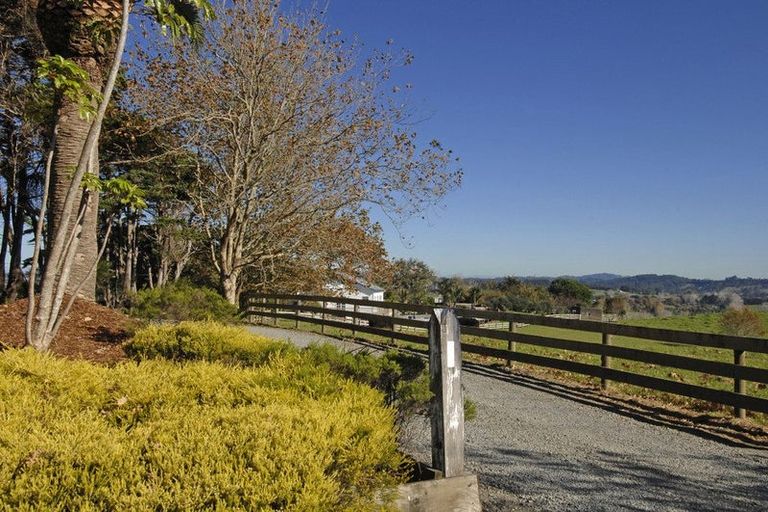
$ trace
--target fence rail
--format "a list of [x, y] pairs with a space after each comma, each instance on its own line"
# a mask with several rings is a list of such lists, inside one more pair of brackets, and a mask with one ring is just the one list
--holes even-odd
[[[566, 371], [599, 378], [604, 388], [614, 381], [734, 407], [735, 416], [744, 418], [746, 410], [768, 413], [768, 399], [745, 394], [745, 380], [768, 385], [768, 369], [746, 365], [746, 353], [751, 352], [768, 354], [768, 340], [764, 339], [670, 330], [515, 313], [478, 310], [455, 309], [454, 313], [460, 318], [493, 321], [493, 329], [465, 324], [460, 327], [462, 335], [507, 342], [507, 349], [464, 343], [461, 348], [465, 352], [499, 359]], [[428, 306], [313, 295], [259, 294], [250, 298], [248, 314], [252, 316], [293, 320], [297, 327], [299, 321], [379, 335], [391, 339], [427, 345], [429, 320], [414, 316], [430, 314], [434, 308]], [[612, 368], [613, 358], [697, 372], [733, 379], [733, 391], [710, 388]], [[723, 362], [613, 345], [613, 336], [644, 339], [663, 344], [680, 344], [729, 350], [733, 352], [733, 363]], [[537, 325], [560, 329], [601, 334], [601, 342], [589, 342], [563, 338], [519, 333], [515, 327], [520, 324]], [[517, 343], [600, 356], [600, 365], [516, 351]], [[361, 306], [371, 311], [360, 311]]]

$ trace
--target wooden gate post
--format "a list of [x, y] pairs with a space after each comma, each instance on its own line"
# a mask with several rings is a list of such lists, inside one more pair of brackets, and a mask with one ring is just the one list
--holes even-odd
[[322, 323], [320, 324], [320, 328], [321, 334], [324, 334], [325, 326], [326, 315], [325, 310], [327, 306], [327, 305], [326, 301], [323, 301], [322, 304], [323, 311], [322, 316]]
[[431, 420], [432, 446], [432, 463], [435, 468], [441, 470], [446, 478], [462, 475], [464, 471], [464, 424], [463, 393], [461, 385], [461, 363], [460, 329], [457, 319], [452, 310], [445, 308], [435, 308], [431, 314], [429, 332], [429, 353], [430, 385], [434, 398]]

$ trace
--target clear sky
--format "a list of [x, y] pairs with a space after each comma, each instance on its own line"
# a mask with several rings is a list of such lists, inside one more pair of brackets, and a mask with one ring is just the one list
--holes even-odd
[[441, 274], [470, 276], [587, 274], [597, 272], [636, 273], [672, 273], [692, 277], [720, 278], [730, 275], [768, 278], [768, 1], [591, 1], [329, 0], [327, 24], [359, 38], [368, 48], [382, 46], [390, 38], [416, 55], [406, 77], [414, 85], [413, 102], [428, 119], [416, 127], [425, 139], [438, 138], [461, 158], [465, 184], [424, 220], [409, 222], [402, 231], [404, 241], [390, 223], [383, 223], [390, 255], [423, 259]]

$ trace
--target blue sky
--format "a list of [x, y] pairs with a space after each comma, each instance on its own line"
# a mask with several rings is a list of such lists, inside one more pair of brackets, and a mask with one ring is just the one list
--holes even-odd
[[387, 248], [393, 256], [423, 259], [441, 274], [470, 276], [583, 274], [597, 272], [636, 273], [673, 273], [693, 277], [721, 278], [730, 274], [768, 278], [768, 1], [525, 1], [329, 0], [327, 24], [359, 39], [367, 48], [380, 47], [390, 38], [416, 55], [404, 78], [413, 84], [412, 103], [427, 119], [416, 127], [425, 140], [437, 137], [460, 157], [465, 174], [463, 186], [423, 220], [409, 222], [400, 231], [384, 221]]

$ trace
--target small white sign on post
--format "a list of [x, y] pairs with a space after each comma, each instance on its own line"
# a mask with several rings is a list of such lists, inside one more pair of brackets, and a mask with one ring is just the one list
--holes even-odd
[[447, 341], [446, 358], [446, 364], [447, 368], [455, 368], [455, 342], [452, 340]]

